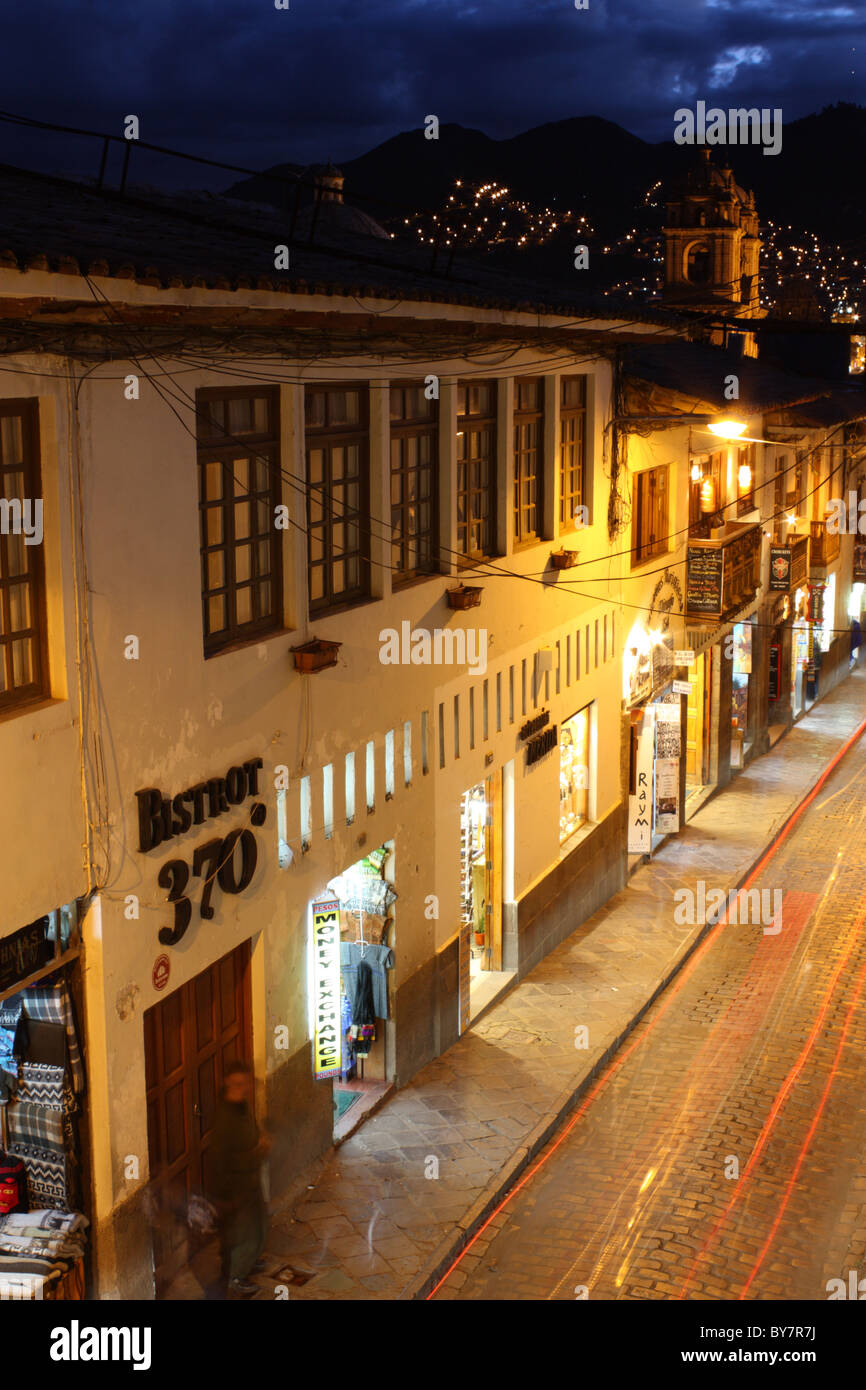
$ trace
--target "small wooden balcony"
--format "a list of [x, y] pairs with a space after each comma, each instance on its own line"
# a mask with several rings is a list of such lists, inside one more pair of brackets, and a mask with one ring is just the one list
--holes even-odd
[[825, 521], [811, 521], [810, 526], [811, 541], [810, 550], [810, 563], [809, 567], [810, 577], [817, 578], [825, 578], [828, 569], [840, 555], [841, 534], [828, 532]]

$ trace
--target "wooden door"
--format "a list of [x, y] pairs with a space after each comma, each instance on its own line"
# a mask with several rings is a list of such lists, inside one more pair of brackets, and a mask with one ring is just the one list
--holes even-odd
[[217, 1101], [226, 1065], [235, 1060], [251, 1061], [249, 978], [250, 943], [245, 943], [144, 1013], [147, 1112], [150, 1180], [162, 1215], [154, 1230], [154, 1266], [158, 1293], [187, 1260], [186, 1230], [181, 1220], [172, 1219], [171, 1213], [181, 1212], [190, 1196], [205, 1191], [207, 1179], [206, 1155], [212, 1136]]
[[703, 774], [704, 752], [704, 724], [705, 654], [700, 654], [688, 671], [690, 690], [687, 706], [686, 772], [687, 781], [693, 784], [702, 784], [704, 780]]

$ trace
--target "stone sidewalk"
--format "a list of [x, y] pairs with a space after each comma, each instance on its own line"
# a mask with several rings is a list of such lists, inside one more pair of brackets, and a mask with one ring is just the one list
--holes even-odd
[[[289, 1291], [292, 1299], [408, 1299], [428, 1292], [475, 1229], [540, 1150], [595, 1075], [687, 957], [706, 928], [673, 924], [674, 890], [704, 880], [708, 888], [738, 888], [836, 752], [866, 716], [866, 670], [859, 669], [816, 705], [771, 752], [754, 762], [631, 877], [626, 887], [572, 934], [440, 1058], [428, 1065], [337, 1149], [322, 1157], [303, 1176], [302, 1192], [273, 1215], [260, 1298], [272, 1298], [274, 1282], [285, 1281], [287, 1266], [314, 1276]], [[589, 1049], [576, 1050], [575, 1028], [589, 1028]]]

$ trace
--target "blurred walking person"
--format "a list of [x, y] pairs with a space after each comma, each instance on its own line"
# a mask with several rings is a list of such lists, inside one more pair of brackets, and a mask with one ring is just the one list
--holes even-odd
[[262, 1255], [267, 1235], [267, 1215], [262, 1187], [262, 1165], [271, 1147], [269, 1138], [259, 1131], [252, 1112], [253, 1080], [251, 1069], [238, 1060], [227, 1067], [216, 1113], [212, 1141], [208, 1152], [209, 1170], [209, 1195], [218, 1214], [222, 1256], [222, 1288], [243, 1297], [253, 1296], [259, 1288], [248, 1276], [263, 1269]]

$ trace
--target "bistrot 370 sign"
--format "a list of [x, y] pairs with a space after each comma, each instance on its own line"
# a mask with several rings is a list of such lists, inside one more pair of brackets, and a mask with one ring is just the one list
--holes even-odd
[[[191, 921], [193, 904], [187, 891], [191, 875], [202, 880], [198, 915], [203, 919], [213, 919], [216, 909], [211, 903], [216, 887], [226, 894], [240, 894], [250, 885], [257, 865], [257, 842], [249, 826], [262, 826], [266, 819], [266, 804], [254, 800], [249, 808], [248, 825], [241, 825], [196, 847], [191, 862], [178, 858], [168, 860], [160, 869], [157, 879], [159, 885], [168, 891], [168, 901], [174, 912], [173, 925], [160, 928], [158, 938], [162, 945], [175, 947], [185, 934]], [[258, 774], [264, 764], [260, 757], [229, 768], [224, 776], [198, 783], [169, 798], [156, 787], [137, 791], [140, 853], [145, 853], [242, 804], [249, 798], [259, 795]]]

